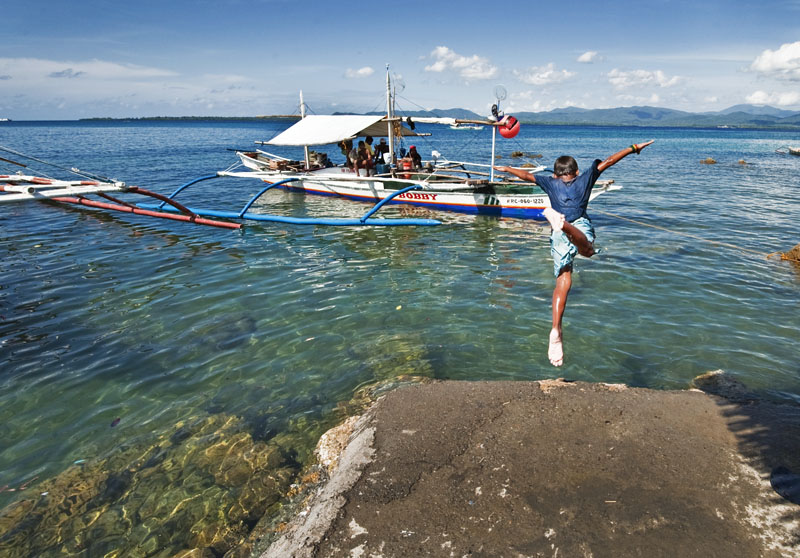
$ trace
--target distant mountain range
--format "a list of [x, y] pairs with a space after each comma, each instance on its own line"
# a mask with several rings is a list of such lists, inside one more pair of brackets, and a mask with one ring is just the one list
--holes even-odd
[[[748, 128], [800, 129], [800, 111], [790, 111], [763, 105], [740, 104], [715, 112], [694, 113], [671, 109], [647, 106], [638, 106], [607, 109], [586, 109], [570, 107], [543, 112], [513, 112], [514, 116], [524, 123], [531, 124], [559, 125], [619, 126], [703, 127]], [[250, 121], [277, 118], [297, 119], [300, 115], [270, 115], [252, 117], [202, 117], [198, 116], [182, 117], [97, 118], [89, 118], [80, 120], [111, 120], [134, 121], [167, 120], [191, 120]], [[427, 111], [407, 111], [402, 113], [402, 117], [446, 117], [468, 120], [485, 120], [488, 115], [481, 115], [466, 109], [452, 108]], [[369, 112], [368, 115], [382, 115], [384, 112]]]
[[[524, 123], [533, 124], [569, 125], [633, 126], [696, 127], [767, 128], [800, 129], [800, 112], [784, 110], [768, 106], [740, 104], [715, 112], [694, 113], [670, 109], [646, 106], [638, 106], [607, 109], [585, 109], [570, 107], [543, 112], [513, 112], [514, 116]], [[402, 116], [420, 117], [424, 116], [449, 117], [460, 119], [483, 119], [487, 117], [465, 109], [453, 109], [406, 112]]]

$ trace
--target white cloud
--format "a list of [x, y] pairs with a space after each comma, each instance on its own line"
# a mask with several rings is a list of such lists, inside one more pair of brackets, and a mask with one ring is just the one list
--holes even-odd
[[542, 99], [542, 90], [529, 90], [516, 93], [512, 93], [503, 108], [506, 114], [523, 111], [542, 112], [564, 107], [568, 107], [588, 108], [584, 103], [560, 96], [556, 99], [550, 99], [548, 100]]
[[656, 105], [661, 102], [661, 98], [658, 94], [654, 93], [649, 96], [622, 95], [618, 95], [616, 98], [621, 102], [625, 104], [634, 105]]
[[445, 46], [438, 46], [431, 52], [430, 57], [434, 59], [434, 63], [425, 67], [425, 71], [441, 73], [447, 70], [455, 71], [462, 77], [468, 79], [490, 79], [496, 77], [498, 73], [498, 68], [490, 63], [488, 59], [477, 55], [473, 55], [469, 57], [459, 55], [449, 48]]
[[71, 68], [67, 68], [67, 69], [60, 71], [50, 73], [47, 77], [56, 78], [66, 78], [70, 79], [79, 77], [86, 74], [82, 71], [75, 71]]
[[574, 73], [566, 70], [556, 70], [553, 63], [550, 63], [545, 66], [528, 68], [527, 70], [521, 71], [514, 70], [514, 74], [523, 82], [532, 85], [545, 85], [564, 81], [575, 75]]
[[579, 56], [577, 59], [577, 62], [584, 63], [591, 63], [602, 60], [597, 51], [587, 51]]
[[255, 86], [251, 78], [229, 74], [183, 75], [165, 69], [97, 60], [68, 61], [28, 58], [0, 58], [0, 76], [6, 76], [0, 83], [0, 100], [14, 99], [15, 110], [21, 115], [17, 118], [50, 118], [90, 116], [120, 116], [169, 114], [178, 116], [212, 112], [223, 115], [221, 107], [254, 106], [263, 102], [263, 96]]
[[623, 71], [615, 68], [608, 73], [609, 82], [617, 89], [625, 89], [633, 87], [656, 85], [660, 87], [670, 87], [679, 83], [681, 78], [678, 76], [667, 77], [662, 70], [653, 71], [643, 70]]
[[800, 81], [800, 41], [796, 42], [783, 44], [778, 50], [774, 51], [768, 49], [763, 51], [752, 63], [750, 67], [751, 70], [781, 78], [796, 81]]
[[229, 84], [236, 84], [241, 83], [248, 82], [252, 81], [251, 78], [239, 75], [233, 74], [204, 74], [203, 79], [216, 83]]
[[110, 80], [160, 78], [178, 75], [172, 71], [127, 64], [121, 64], [94, 59], [87, 61], [61, 61], [27, 58], [0, 58], [0, 73], [10, 76], [12, 80], [22, 79], [35, 80], [47, 77], [54, 78], [73, 78]]
[[374, 69], [368, 66], [366, 66], [356, 70], [348, 68], [345, 72], [345, 76], [348, 78], [355, 79], [368, 77], [374, 73]]
[[800, 92], [769, 93], [759, 90], [746, 97], [746, 101], [751, 104], [762, 105], [793, 106], [800, 104]]

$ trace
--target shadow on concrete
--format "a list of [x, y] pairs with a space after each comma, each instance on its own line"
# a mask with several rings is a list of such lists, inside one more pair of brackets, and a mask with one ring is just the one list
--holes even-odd
[[794, 546], [800, 548], [800, 480], [800, 405], [776, 402], [767, 395], [752, 391], [730, 375], [718, 370], [698, 376], [692, 383], [694, 387], [712, 395], [719, 396], [715, 400], [722, 410], [722, 414], [730, 430], [736, 438], [740, 453], [751, 467], [772, 487], [776, 504], [786, 504], [790, 506], [781, 508], [785, 512], [775, 519], [792, 528]]

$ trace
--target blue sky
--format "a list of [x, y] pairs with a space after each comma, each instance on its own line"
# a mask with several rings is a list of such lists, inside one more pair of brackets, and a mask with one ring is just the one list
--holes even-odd
[[762, 2], [657, 0], [609, 3], [584, 0], [553, 2], [518, 1], [494, 2], [459, 1], [337, 2], [312, 0], [118, 1], [4, 0], [2, 12], [3, 32], [0, 36], [0, 116], [17, 120], [113, 117], [210, 115], [233, 116], [297, 113], [299, 89], [313, 112], [381, 110], [385, 105], [385, 64], [405, 85], [399, 104], [406, 109], [463, 107], [487, 114], [496, 84], [503, 84], [509, 95], [502, 105], [506, 112], [548, 110], [569, 106], [592, 108], [647, 105], [697, 112], [719, 110], [741, 103], [766, 104], [800, 112], [800, 0], [767, 0]]

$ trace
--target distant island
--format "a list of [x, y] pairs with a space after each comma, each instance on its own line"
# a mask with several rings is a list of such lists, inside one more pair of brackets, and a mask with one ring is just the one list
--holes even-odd
[[[697, 113], [649, 106], [637, 106], [608, 109], [584, 109], [571, 107], [542, 112], [515, 112], [512, 114], [524, 124], [550, 125], [613, 126], [671, 127], [781, 129], [800, 129], [800, 111], [790, 111], [767, 106], [743, 104], [733, 106], [721, 111]], [[253, 121], [275, 119], [297, 119], [300, 115], [266, 115], [262, 116], [220, 117], [209, 116], [116, 118], [87, 118], [80, 121]], [[402, 117], [447, 117], [459, 119], [485, 119], [487, 115], [481, 115], [465, 109], [454, 108], [403, 112]], [[370, 116], [383, 114], [379, 112], [369, 112]]]
[[300, 115], [260, 115], [256, 116], [165, 116], [143, 117], [100, 117], [82, 118], [78, 120], [82, 122], [87, 121], [136, 122], [141, 121], [145, 122], [150, 121], [253, 121], [277, 119], [299, 119]]

